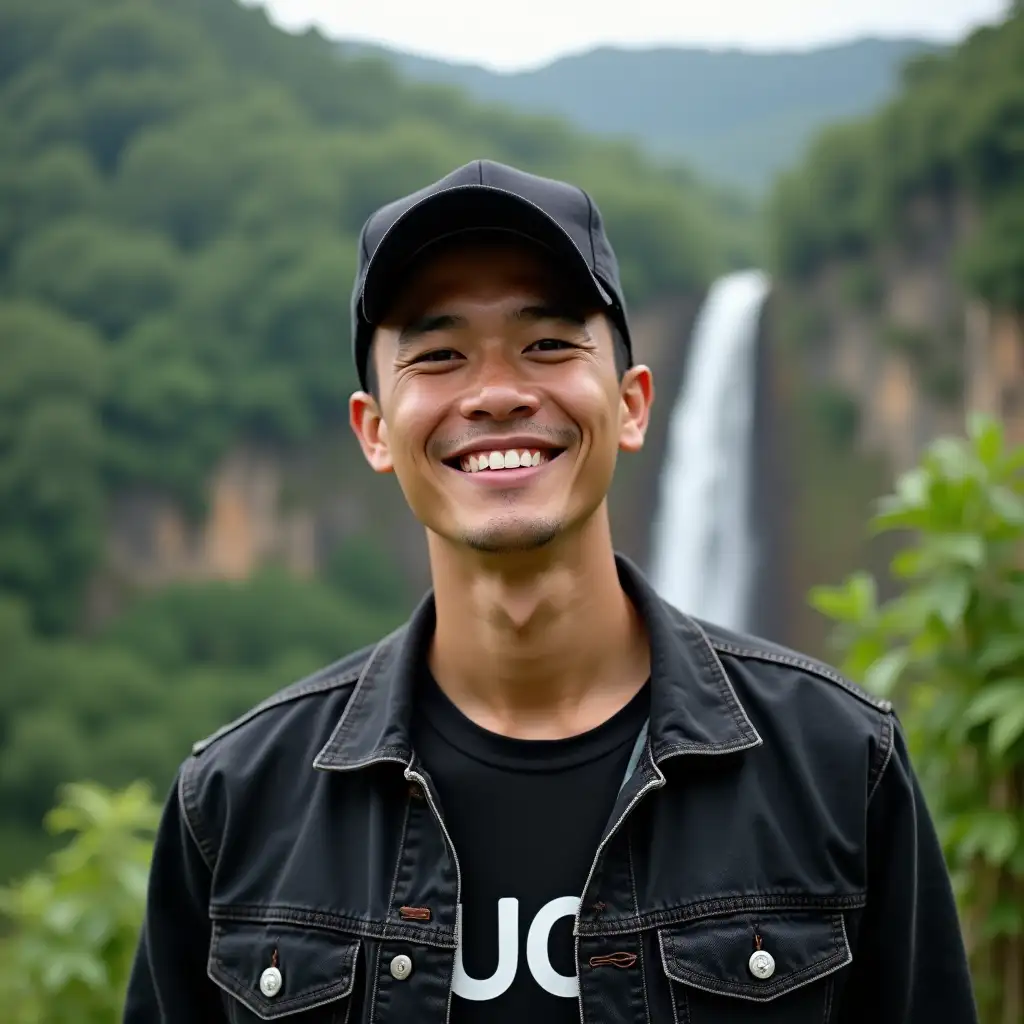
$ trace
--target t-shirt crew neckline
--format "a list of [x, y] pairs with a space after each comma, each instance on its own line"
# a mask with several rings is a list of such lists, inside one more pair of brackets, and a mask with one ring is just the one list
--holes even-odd
[[646, 682], [629, 702], [609, 718], [590, 730], [564, 738], [535, 740], [510, 737], [485, 729], [466, 716], [442, 690], [429, 670], [425, 670], [417, 706], [423, 722], [446, 743], [472, 759], [495, 768], [519, 772], [550, 772], [573, 768], [601, 758], [636, 736], [649, 714], [650, 698], [650, 680]]

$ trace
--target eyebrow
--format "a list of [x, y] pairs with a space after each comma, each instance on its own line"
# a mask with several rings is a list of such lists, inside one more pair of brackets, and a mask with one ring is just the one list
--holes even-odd
[[[577, 329], [585, 328], [587, 319], [584, 313], [575, 307], [553, 304], [532, 304], [513, 311], [507, 316], [510, 321], [533, 323], [556, 321]], [[405, 326], [399, 334], [398, 343], [400, 348], [410, 345], [430, 334], [467, 327], [468, 319], [457, 314], [441, 314], [430, 314], [417, 318]]]

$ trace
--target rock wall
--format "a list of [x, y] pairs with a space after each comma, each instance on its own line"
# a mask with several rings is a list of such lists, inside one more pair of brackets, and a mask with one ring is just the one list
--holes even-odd
[[[892, 488], [895, 477], [915, 464], [930, 441], [940, 435], [962, 434], [968, 411], [987, 411], [1002, 418], [1011, 441], [1024, 444], [1024, 317], [991, 312], [965, 294], [959, 282], [955, 254], [976, 223], [969, 203], [920, 199], [908, 209], [908, 231], [900, 246], [874, 253], [868, 262], [837, 261], [821, 268], [811, 280], [781, 283], [766, 317], [763, 346], [773, 364], [766, 380], [784, 484], [776, 482], [769, 501], [788, 506], [773, 519], [772, 545], [787, 552], [780, 568], [781, 607], [774, 610], [773, 637], [827, 657], [827, 624], [807, 604], [807, 590], [816, 584], [835, 583], [852, 571], [866, 567], [891, 591], [886, 568], [894, 540], [870, 541], [866, 528], [874, 499]], [[829, 436], [847, 418], [850, 432], [843, 437]]]

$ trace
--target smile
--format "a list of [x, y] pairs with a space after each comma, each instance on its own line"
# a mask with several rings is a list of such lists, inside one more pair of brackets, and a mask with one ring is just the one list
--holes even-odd
[[534, 448], [512, 448], [514, 449], [483, 451], [470, 453], [445, 461], [449, 466], [465, 473], [496, 473], [542, 466], [560, 455], [564, 449]]

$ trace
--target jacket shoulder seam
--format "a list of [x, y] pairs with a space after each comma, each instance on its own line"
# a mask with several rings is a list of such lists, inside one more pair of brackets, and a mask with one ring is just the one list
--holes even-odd
[[199, 853], [211, 874], [215, 871], [216, 852], [208, 842], [198, 826], [197, 816], [193, 803], [195, 796], [195, 791], [192, 773], [195, 763], [194, 759], [189, 759], [182, 765], [178, 785], [178, 797], [183, 821], [190, 836]]
[[255, 706], [231, 722], [223, 726], [206, 738], [193, 744], [191, 753], [194, 757], [202, 754], [210, 745], [244, 725], [263, 713], [272, 709], [308, 696], [319, 694], [351, 684], [358, 679], [362, 666], [358, 665], [352, 668], [299, 682], [276, 693]]
[[838, 686], [865, 704], [886, 715], [892, 714], [892, 705], [890, 701], [873, 696], [825, 664], [799, 654], [772, 650], [758, 647], [741, 646], [712, 637], [709, 638], [713, 647], [720, 652], [761, 661], [765, 661], [800, 669]]
[[879, 742], [879, 750], [874, 771], [873, 781], [869, 778], [870, 785], [867, 797], [867, 805], [870, 805], [875, 794], [879, 788], [887, 768], [890, 762], [895, 744], [895, 722], [893, 716], [889, 715], [882, 720], [882, 727]]

